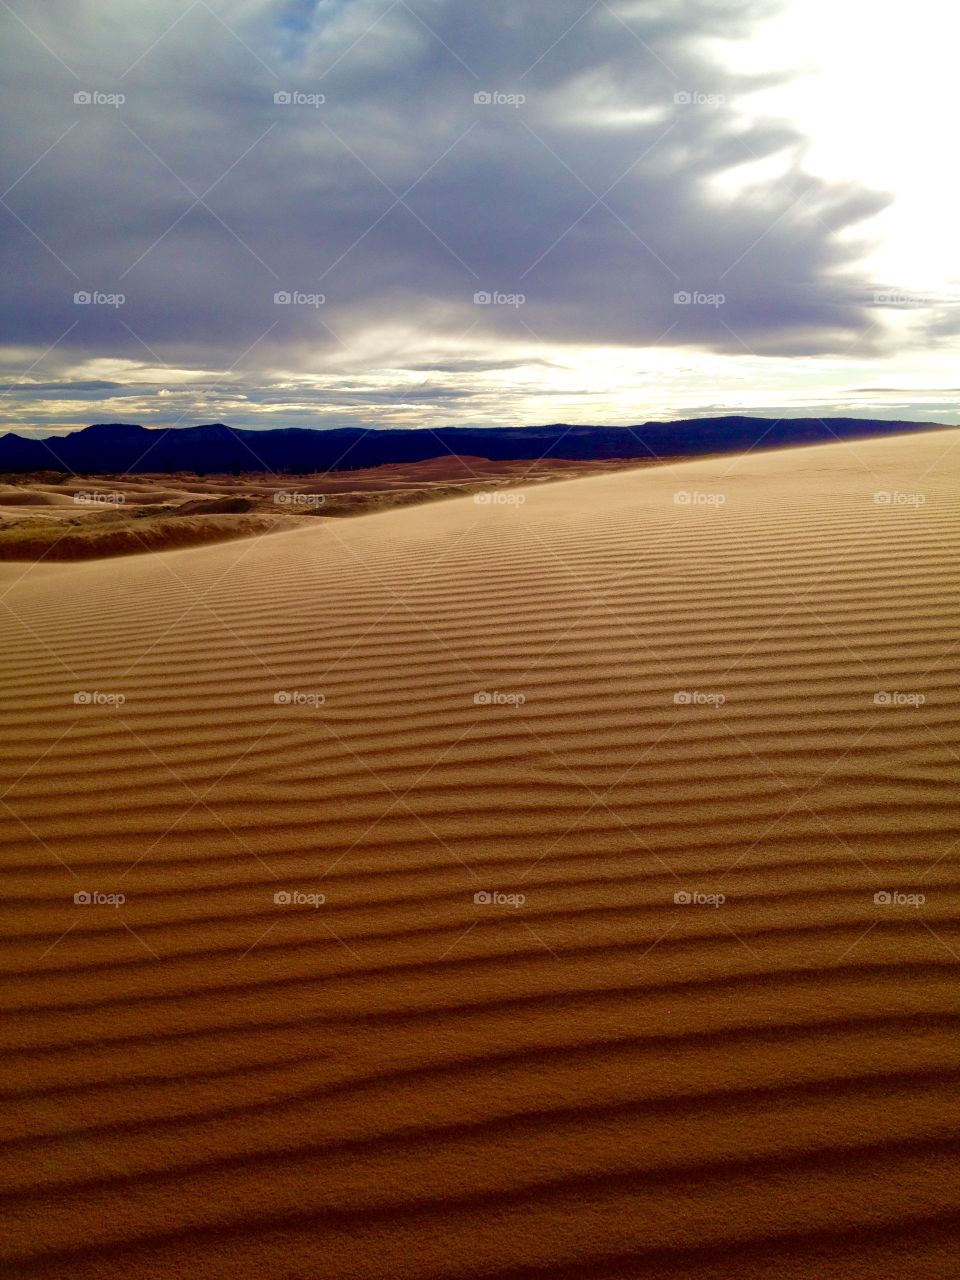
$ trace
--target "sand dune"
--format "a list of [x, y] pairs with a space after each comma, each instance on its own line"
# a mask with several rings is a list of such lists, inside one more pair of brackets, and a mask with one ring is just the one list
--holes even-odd
[[293, 529], [308, 520], [347, 517], [520, 485], [534, 485], [570, 477], [638, 467], [636, 460], [608, 459], [571, 461], [562, 459], [499, 460], [447, 455], [419, 462], [299, 476], [273, 473], [209, 476], [186, 474], [74, 476], [48, 472], [8, 476], [10, 484], [0, 483], [0, 560], [39, 561], [95, 559], [208, 544]]
[[395, 1280], [681, 1277], [701, 1280], [955, 1276], [960, 1215], [960, 894], [959, 431], [626, 471], [339, 521], [314, 521], [269, 537], [103, 562], [0, 566], [4, 922], [0, 1214], [5, 1277], [146, 1280], [177, 1276]]

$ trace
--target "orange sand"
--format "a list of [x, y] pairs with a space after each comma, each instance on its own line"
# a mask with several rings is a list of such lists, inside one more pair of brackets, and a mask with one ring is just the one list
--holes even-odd
[[[511, 502], [462, 499], [343, 521], [317, 520], [269, 537], [108, 561], [0, 566], [4, 922], [0, 1206], [4, 1276], [89, 1280], [454, 1280], [455, 1276], [567, 1280], [840, 1280], [954, 1278], [960, 1217], [960, 950], [959, 432], [630, 470], [507, 493]], [[74, 903], [75, 892], [125, 896], [122, 905]]]

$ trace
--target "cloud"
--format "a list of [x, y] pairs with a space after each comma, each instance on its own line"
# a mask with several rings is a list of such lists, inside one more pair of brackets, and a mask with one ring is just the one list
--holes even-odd
[[123, 388], [123, 383], [97, 380], [50, 382], [22, 382], [16, 387], [20, 395], [27, 395], [47, 393], [55, 391], [59, 392], [84, 393], [99, 392]]
[[533, 367], [544, 368], [557, 368], [557, 362], [534, 358], [514, 359], [489, 359], [472, 358], [456, 360], [437, 360], [420, 364], [410, 362], [406, 367], [413, 372], [459, 373], [475, 373], [507, 371]]
[[[792, 127], [751, 114], [751, 93], [772, 81], [733, 72], [713, 52], [712, 38], [746, 37], [773, 8], [766, 0], [609, 0], [489, 0], [469, 6], [454, 0], [219, 0], [185, 9], [182, 0], [159, 0], [145, 9], [108, 0], [48, 0], [42, 8], [14, 0], [0, 14], [8, 66], [1, 101], [7, 118], [0, 315], [20, 347], [35, 350], [54, 380], [24, 388], [78, 395], [162, 383], [165, 368], [220, 370], [225, 384], [238, 377], [252, 406], [276, 402], [270, 390], [276, 370], [339, 375], [389, 369], [471, 376], [532, 366], [512, 349], [540, 344], [544, 369], [564, 347], [660, 347], [785, 357], [881, 350], [883, 338], [860, 265], [863, 246], [854, 233], [884, 206], [884, 198], [851, 183], [827, 182], [803, 171], [803, 139]], [[458, 400], [473, 386], [393, 387], [374, 383], [361, 396], [366, 403]], [[140, 365], [125, 383], [70, 380], [70, 370], [103, 356]], [[721, 180], [750, 161], [782, 156], [780, 178], [729, 190]]]

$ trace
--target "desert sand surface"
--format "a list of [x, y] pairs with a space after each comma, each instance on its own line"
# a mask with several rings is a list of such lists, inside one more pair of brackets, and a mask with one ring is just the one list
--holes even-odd
[[79, 560], [155, 552], [289, 530], [312, 518], [341, 518], [481, 492], [497, 493], [501, 489], [658, 463], [658, 458], [639, 465], [635, 459], [566, 460], [562, 459], [492, 460], [467, 456], [446, 455], [420, 462], [300, 476], [272, 473], [202, 476], [187, 473], [84, 476], [50, 472], [0, 475], [0, 560]]
[[4, 1277], [267, 1280], [591, 1280], [801, 1280], [956, 1277], [960, 1220], [960, 682], [960, 431], [621, 471], [342, 520], [313, 520], [272, 536], [103, 561], [0, 565], [3, 875], [0, 1233]]

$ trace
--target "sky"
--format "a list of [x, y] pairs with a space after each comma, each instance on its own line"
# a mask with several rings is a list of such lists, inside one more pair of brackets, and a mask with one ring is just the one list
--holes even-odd
[[620, 423], [742, 412], [766, 416], [856, 416], [960, 423], [960, 251], [955, 234], [954, 71], [960, 12], [943, 0], [914, 0], [908, 9], [862, 0], [198, 0], [0, 0], [3, 136], [0, 151], [0, 430], [51, 436], [95, 422], [134, 422], [157, 428], [223, 421], [242, 428]]

